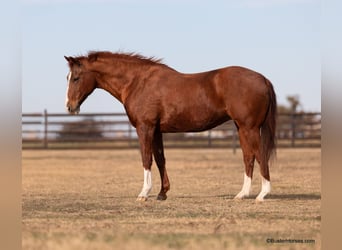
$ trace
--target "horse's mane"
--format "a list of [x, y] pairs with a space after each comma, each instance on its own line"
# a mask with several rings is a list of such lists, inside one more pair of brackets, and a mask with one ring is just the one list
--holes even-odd
[[123, 60], [127, 62], [138, 63], [149, 65], [157, 64], [162, 65], [166, 65], [162, 63], [162, 59], [160, 59], [153, 57], [146, 57], [134, 52], [130, 53], [122, 53], [116, 52], [118, 53], [114, 53], [107, 51], [90, 51], [85, 57], [90, 61], [95, 61], [100, 59], [104, 59]]

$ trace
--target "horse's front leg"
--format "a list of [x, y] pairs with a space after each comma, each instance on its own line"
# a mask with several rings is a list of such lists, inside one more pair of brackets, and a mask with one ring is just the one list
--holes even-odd
[[138, 196], [137, 201], [146, 201], [150, 192], [152, 188], [152, 176], [151, 172], [152, 158], [152, 143], [154, 131], [154, 128], [143, 124], [144, 125], [138, 126], [137, 127], [137, 132], [139, 139], [141, 153], [143, 166], [144, 168], [144, 181], [142, 190]]
[[161, 188], [160, 192], [157, 197], [158, 200], [164, 200], [168, 199], [166, 194], [170, 188], [170, 185], [167, 173], [165, 166], [165, 162], [164, 151], [162, 134], [158, 128], [157, 128], [154, 134], [153, 143], [153, 154], [159, 170], [161, 181]]

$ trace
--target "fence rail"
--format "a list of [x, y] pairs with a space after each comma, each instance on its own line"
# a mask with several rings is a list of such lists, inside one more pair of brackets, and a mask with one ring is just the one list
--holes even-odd
[[[64, 149], [115, 148], [119, 149], [124, 148], [135, 148], [139, 147], [138, 140], [135, 128], [131, 126], [125, 113], [86, 113], [75, 116], [58, 113], [48, 113], [46, 110], [41, 113], [26, 113], [22, 114], [22, 149]], [[277, 119], [277, 143], [278, 147], [321, 147], [321, 113], [280, 113]], [[198, 133], [170, 133], [164, 134], [164, 141], [165, 147], [178, 147], [182, 148], [189, 147], [220, 147], [231, 148], [235, 151], [239, 146], [238, 134], [233, 122], [229, 121], [211, 130]]]

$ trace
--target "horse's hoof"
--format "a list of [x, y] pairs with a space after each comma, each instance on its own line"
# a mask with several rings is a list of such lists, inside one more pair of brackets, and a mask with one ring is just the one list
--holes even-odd
[[256, 198], [255, 201], [257, 204], [260, 204], [264, 202], [264, 201], [263, 197], [262, 199], [258, 198]]
[[243, 200], [249, 196], [244, 194], [242, 195], [243, 194], [239, 194], [235, 196], [234, 199], [235, 201], [239, 201]]
[[167, 199], [167, 195], [165, 194], [158, 194], [157, 199], [158, 200], [166, 200]]
[[148, 197], [139, 197], [135, 200], [138, 202], [146, 202], [148, 199]]

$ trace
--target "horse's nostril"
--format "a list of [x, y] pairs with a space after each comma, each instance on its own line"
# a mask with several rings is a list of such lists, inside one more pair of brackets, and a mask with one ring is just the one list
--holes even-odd
[[71, 112], [72, 110], [71, 106], [67, 105], [69, 106], [66, 107], [68, 112]]

